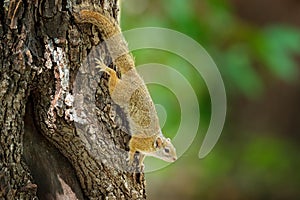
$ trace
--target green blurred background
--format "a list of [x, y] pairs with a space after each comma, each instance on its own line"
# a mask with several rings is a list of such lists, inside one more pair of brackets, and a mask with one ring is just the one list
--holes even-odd
[[[299, 157], [300, 149], [299, 145], [300, 119], [300, 81], [299, 77], [300, 51], [300, 1], [294, 0], [162, 0], [123, 0], [122, 5], [121, 25], [123, 30], [147, 26], [156, 26], [168, 28], [182, 32], [199, 42], [207, 51], [216, 63], [222, 75], [226, 89], [228, 102], [226, 123], [220, 139], [211, 153], [203, 159], [198, 159], [198, 152], [210, 120], [210, 98], [204, 82], [195, 72], [192, 67], [181, 58], [166, 52], [155, 50], [141, 50], [133, 52], [138, 65], [145, 63], [154, 62], [172, 66], [188, 79], [197, 93], [201, 115], [201, 121], [198, 134], [188, 151], [176, 162], [161, 170], [146, 174], [148, 194], [149, 199], [258, 199], [300, 199], [300, 161]], [[166, 88], [155, 85], [148, 85], [155, 102], [164, 105], [167, 115], [166, 123], [163, 129], [167, 136], [174, 137], [180, 121], [180, 114], [176, 97]]]

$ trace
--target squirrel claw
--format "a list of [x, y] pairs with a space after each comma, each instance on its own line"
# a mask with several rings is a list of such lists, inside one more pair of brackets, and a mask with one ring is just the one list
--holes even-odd
[[107, 66], [100, 60], [101, 59], [96, 58], [95, 57], [96, 65], [97, 63], [96, 68], [99, 68], [101, 72], [102, 71], [106, 71]]

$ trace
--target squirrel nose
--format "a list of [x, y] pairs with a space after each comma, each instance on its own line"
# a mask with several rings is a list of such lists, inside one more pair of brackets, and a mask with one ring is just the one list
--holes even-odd
[[173, 161], [176, 161], [177, 159], [177, 157], [173, 157]]

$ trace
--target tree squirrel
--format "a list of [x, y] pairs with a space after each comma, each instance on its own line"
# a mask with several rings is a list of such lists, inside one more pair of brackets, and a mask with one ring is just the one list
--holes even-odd
[[135, 68], [134, 60], [128, 49], [126, 42], [122, 35], [119, 26], [111, 20], [98, 12], [85, 9], [75, 13], [75, 19], [77, 23], [90, 23], [94, 25], [99, 29], [111, 55], [114, 63], [120, 70], [121, 74], [121, 78], [119, 78], [114, 70], [106, 66], [99, 60], [97, 62], [99, 68], [110, 75], [108, 83], [108, 87], [111, 99], [123, 109], [128, 118], [130, 131], [132, 136], [129, 142], [129, 160], [130, 164], [133, 162], [135, 153], [138, 152], [140, 153], [139, 165], [142, 165], [145, 155], [153, 156], [168, 162], [174, 162], [177, 158], [176, 151], [169, 138], [164, 137], [161, 131], [158, 118], [153, 101], [152, 100], [144, 82], [137, 72]]

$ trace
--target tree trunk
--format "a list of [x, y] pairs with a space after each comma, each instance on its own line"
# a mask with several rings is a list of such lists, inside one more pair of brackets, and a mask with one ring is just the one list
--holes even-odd
[[126, 160], [130, 136], [126, 134], [127, 126], [127, 121], [119, 107], [112, 102], [107, 89], [107, 76], [101, 76], [101, 72], [95, 67], [95, 58], [103, 60], [105, 64], [110, 65], [111, 60], [104, 44], [99, 46], [102, 40], [101, 34], [95, 26], [88, 24], [76, 24], [73, 15], [81, 6], [96, 10], [109, 17], [117, 20], [119, 13], [118, 0], [87, 1], [83, 4], [73, 0], [60, 1], [48, 0], [6, 0], [0, 2], [0, 100], [2, 104], [0, 111], [0, 199], [145, 199], [145, 185], [143, 173], [136, 173], [133, 167], [129, 167]]

